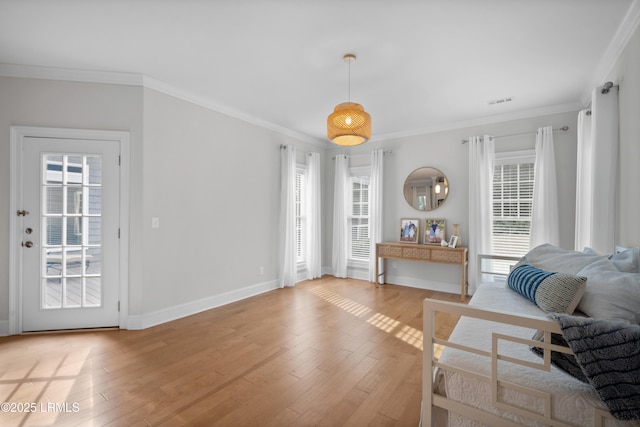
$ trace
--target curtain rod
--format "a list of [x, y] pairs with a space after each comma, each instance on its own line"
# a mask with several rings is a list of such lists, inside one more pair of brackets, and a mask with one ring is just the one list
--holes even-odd
[[[350, 157], [357, 157], [370, 156], [370, 152], [369, 154], [365, 154], [347, 155], [345, 153], [345, 156]], [[383, 154], [391, 154], [392, 152], [392, 150], [387, 150], [383, 151]], [[334, 156], [333, 155], [332, 160], [336, 158], [336, 156]]]
[[[531, 132], [527, 132], [511, 134], [497, 136], [493, 137], [495, 139], [509, 137], [519, 136], [532, 134], [536, 134], [536, 130]], [[563, 126], [559, 128], [554, 128], [553, 131], [565, 131], [569, 130], [569, 126]], [[461, 144], [465, 144], [469, 142], [469, 139], [463, 139]]]
[[[305, 155], [310, 155], [315, 152], [309, 152], [301, 150], [300, 150], [296, 148], [296, 151], [301, 153]], [[288, 148], [286, 147], [288, 146], [284, 144], [280, 144], [280, 150]], [[317, 153], [316, 151], [315, 153]]]
[[[606, 82], [603, 86], [601, 90], [601, 94], [608, 94], [610, 91], [610, 89], [615, 88], [619, 90], [619, 85], [615, 85], [611, 82]], [[591, 116], [592, 112], [590, 108], [586, 110], [586, 114], [587, 116]]]
[[613, 88], [618, 88], [619, 90], [619, 85], [615, 85], [611, 82], [606, 82], [601, 90], [601, 94], [605, 94], [609, 93], [610, 89]]

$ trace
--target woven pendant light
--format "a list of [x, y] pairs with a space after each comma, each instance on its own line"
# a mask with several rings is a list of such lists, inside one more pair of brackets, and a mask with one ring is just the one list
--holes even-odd
[[361, 144], [369, 140], [371, 136], [371, 116], [365, 111], [363, 106], [357, 103], [350, 102], [350, 63], [356, 60], [355, 54], [346, 54], [343, 58], [349, 65], [349, 102], [339, 104], [334, 108], [334, 112], [327, 118], [327, 135], [328, 139], [338, 145], [345, 146], [353, 146]]

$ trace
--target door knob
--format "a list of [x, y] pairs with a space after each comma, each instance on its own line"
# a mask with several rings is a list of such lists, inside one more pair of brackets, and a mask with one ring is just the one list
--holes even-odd
[[31, 248], [33, 246], [33, 242], [32, 241], [28, 241], [26, 242], [22, 242], [22, 246], [24, 247]]

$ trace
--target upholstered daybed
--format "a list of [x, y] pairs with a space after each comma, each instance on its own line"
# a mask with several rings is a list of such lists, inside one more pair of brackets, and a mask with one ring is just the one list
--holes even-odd
[[[638, 249], [634, 248], [611, 256], [600, 256], [588, 250], [584, 252], [569, 251], [549, 245], [542, 245], [532, 250], [522, 259], [481, 256], [481, 263], [485, 264], [508, 259], [514, 264], [508, 278], [496, 279], [496, 275], [483, 275], [486, 280], [478, 289], [468, 305], [426, 299], [424, 303], [424, 356], [422, 426], [512, 426], [520, 425], [543, 426], [640, 426], [640, 285], [640, 262]], [[601, 378], [601, 372], [585, 361], [594, 354], [593, 336], [598, 340], [615, 338], [616, 346], [606, 345], [597, 357], [615, 359], [614, 367]], [[439, 311], [462, 315], [448, 341], [435, 338], [434, 320]], [[587, 342], [586, 348], [575, 347], [575, 353], [561, 341], [566, 336], [573, 346]], [[572, 363], [563, 369], [557, 367], [564, 359]], [[580, 339], [571, 336], [570, 331], [577, 331]], [[593, 327], [609, 329], [603, 334]], [[601, 368], [602, 360], [593, 365]], [[620, 400], [620, 393], [627, 395]]]

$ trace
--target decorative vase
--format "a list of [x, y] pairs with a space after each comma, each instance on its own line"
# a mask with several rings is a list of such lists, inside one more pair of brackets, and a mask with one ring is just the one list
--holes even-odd
[[461, 237], [459, 231], [459, 224], [453, 224], [453, 235], [454, 235], [458, 236], [458, 240], [457, 245], [460, 246], [461, 244]]

